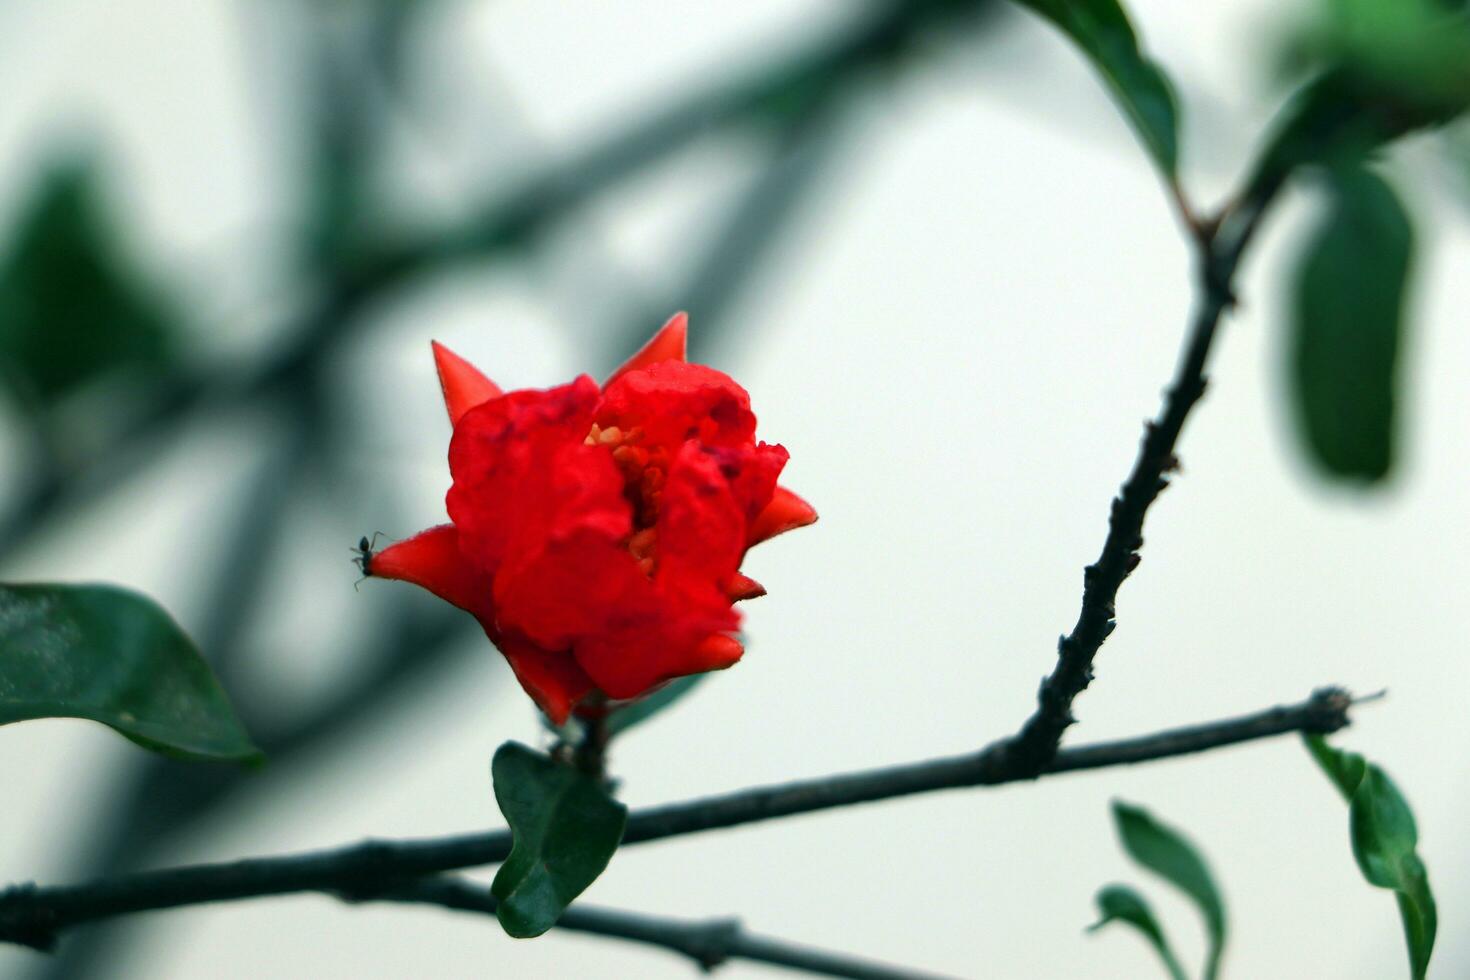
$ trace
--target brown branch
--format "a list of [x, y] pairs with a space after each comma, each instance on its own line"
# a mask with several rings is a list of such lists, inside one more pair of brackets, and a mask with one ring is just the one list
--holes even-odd
[[[363, 893], [379, 890], [388, 882], [503, 861], [509, 854], [512, 838], [507, 830], [433, 839], [365, 842], [329, 850], [135, 873], [68, 886], [17, 885], [0, 894], [0, 940], [45, 949], [53, 946], [60, 932], [83, 923], [146, 911], [212, 902], [309, 891]], [[1010, 740], [1002, 740], [976, 753], [737, 791], [723, 795], [643, 809], [629, 816], [624, 845], [937, 790], [996, 785], [1036, 777], [1015, 754]], [[1341, 690], [1325, 687], [1303, 702], [1241, 716], [1134, 738], [1061, 750], [1042, 773], [1060, 773], [1169, 758], [1291, 732], [1330, 733], [1347, 725], [1351, 698]]]

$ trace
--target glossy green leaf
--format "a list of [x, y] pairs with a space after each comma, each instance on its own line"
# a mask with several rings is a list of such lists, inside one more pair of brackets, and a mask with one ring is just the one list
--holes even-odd
[[1166, 175], [1173, 179], [1177, 169], [1177, 109], [1172, 87], [1162, 69], [1144, 54], [1126, 12], [1117, 0], [1018, 0], [1021, 4], [1054, 23], [1078, 45], [1101, 74], [1155, 162]]
[[158, 378], [173, 364], [177, 329], [173, 313], [140, 277], [108, 210], [96, 173], [88, 163], [72, 160], [46, 174], [20, 218], [0, 258], [0, 379], [30, 401], [44, 406], [85, 383], [120, 369], [131, 369], [146, 378]]
[[492, 885], [500, 923], [509, 935], [519, 938], [537, 937], [552, 927], [563, 912], [603, 871], [621, 840], [627, 817], [626, 807], [610, 797], [600, 781], [516, 742], [507, 742], [496, 753], [491, 765], [496, 799], [513, 833], [513, 850], [496, 875]]
[[1368, 482], [1381, 480], [1390, 472], [1394, 458], [1399, 355], [1405, 295], [1413, 247], [1411, 221], [1390, 186], [1359, 166], [1330, 170], [1328, 213], [1309, 241], [1295, 277], [1290, 342], [1290, 396], [1301, 434], [1313, 460], [1332, 476]]
[[696, 674], [675, 679], [654, 693], [643, 697], [624, 707], [618, 708], [608, 716], [606, 725], [609, 736], [619, 734], [661, 712], [688, 694], [708, 675]]
[[134, 592], [108, 586], [0, 585], [0, 724], [60, 716], [101, 722], [147, 748], [179, 757], [212, 760], [253, 761], [260, 757], [207, 664], [177, 624], [151, 600]]
[[1417, 853], [1418, 831], [1410, 806], [1387, 774], [1358, 755], [1333, 748], [1319, 735], [1304, 736], [1306, 745], [1321, 768], [1350, 801], [1349, 822], [1353, 855], [1365, 879], [1371, 884], [1395, 891], [1404, 930], [1412, 977], [1421, 980], [1426, 975], [1437, 931], [1437, 910], [1424, 865]]
[[1204, 860], [1195, 847], [1179, 832], [1157, 821], [1145, 810], [1120, 801], [1114, 801], [1113, 813], [1119, 836], [1125, 850], [1138, 863], [1170, 882], [1191, 898], [1205, 920], [1209, 941], [1205, 978], [1212, 978], [1217, 975], [1226, 937], [1226, 915], [1222, 897]]
[[1186, 974], [1172, 950], [1162, 929], [1145, 899], [1133, 889], [1118, 883], [1104, 887], [1097, 893], [1096, 900], [1100, 915], [1099, 921], [1088, 927], [1088, 931], [1095, 931], [1112, 922], [1121, 922], [1133, 927], [1151, 944], [1161, 959], [1172, 980], [1185, 980]]

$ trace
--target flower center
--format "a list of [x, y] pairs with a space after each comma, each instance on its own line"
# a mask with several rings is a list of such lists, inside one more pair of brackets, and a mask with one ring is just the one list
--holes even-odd
[[636, 426], [626, 430], [614, 425], [603, 428], [594, 422], [585, 440], [588, 446], [603, 446], [609, 450], [624, 479], [624, 494], [632, 507], [634, 528], [625, 544], [644, 573], [651, 576], [657, 564], [657, 536], [656, 525], [667, 468], [666, 453], [660, 449], [651, 450], [641, 445], [643, 430]]

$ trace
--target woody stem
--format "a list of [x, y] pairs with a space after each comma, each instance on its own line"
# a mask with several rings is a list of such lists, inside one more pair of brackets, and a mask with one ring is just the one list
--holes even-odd
[[1097, 652], [1116, 626], [1116, 597], [1123, 582], [1139, 564], [1146, 513], [1168, 482], [1168, 474], [1179, 464], [1174, 450], [1188, 415], [1206, 391], [1206, 365], [1223, 315], [1235, 304], [1233, 282], [1243, 254], [1275, 192], [1271, 188], [1231, 209], [1219, 221], [1191, 225], [1192, 241], [1196, 249], [1198, 298], [1191, 326], [1158, 416], [1146, 423], [1138, 455], [1118, 495], [1112, 501], [1107, 535], [1098, 559], [1084, 569], [1084, 586], [1080, 614], [1070, 633], [1060, 637], [1055, 667], [1041, 682], [1035, 709], [1009, 744], [1017, 766], [1036, 774], [1043, 772], [1056, 755], [1065, 730], [1075, 721], [1071, 704], [1093, 679], [1092, 665]]
[[600, 714], [596, 717], [585, 721], [582, 736], [574, 748], [572, 758], [573, 763], [578, 770], [599, 780], [606, 780], [606, 764], [607, 748], [611, 737], [606, 714]]
[[[368, 841], [329, 850], [141, 872], [67, 886], [16, 885], [0, 893], [0, 941], [48, 949], [66, 929], [89, 922], [140, 912], [213, 902], [312, 891], [366, 895], [424, 875], [504, 861], [513, 843], [507, 830], [432, 839], [397, 841]], [[1007, 739], [979, 751], [876, 769], [744, 789], [717, 796], [640, 809], [630, 814], [623, 840], [625, 845], [938, 790], [987, 786], [1032, 779], [1038, 774], [1020, 767]], [[1347, 726], [1352, 699], [1340, 689], [1323, 688], [1304, 701], [1245, 715], [1127, 739], [1061, 750], [1043, 769], [1043, 775], [1165, 759], [1293, 732], [1328, 734]]]

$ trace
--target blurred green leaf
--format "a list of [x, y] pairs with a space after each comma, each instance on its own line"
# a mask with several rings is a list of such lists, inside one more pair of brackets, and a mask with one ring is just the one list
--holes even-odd
[[1417, 853], [1418, 832], [1410, 806], [1386, 773], [1360, 756], [1330, 747], [1321, 735], [1304, 736], [1305, 743], [1318, 764], [1350, 802], [1349, 818], [1351, 846], [1361, 873], [1370, 884], [1395, 891], [1406, 940], [1412, 978], [1420, 980], [1426, 975], [1437, 931], [1437, 911], [1425, 868]]
[[1351, 803], [1366, 770], [1366, 762], [1361, 755], [1329, 746], [1321, 735], [1310, 735], [1305, 738], [1305, 743], [1319, 766], [1338, 789], [1345, 801]]
[[691, 692], [707, 675], [695, 674], [675, 679], [658, 690], [610, 713], [606, 722], [608, 736], [623, 732], [661, 712]]
[[1226, 937], [1226, 917], [1223, 900], [1204, 860], [1195, 847], [1179, 832], [1157, 821], [1144, 809], [1119, 801], [1113, 801], [1113, 813], [1119, 836], [1125, 850], [1138, 863], [1173, 884], [1194, 901], [1205, 921], [1209, 938], [1209, 948], [1204, 976], [1208, 979], [1217, 975]]
[[1117, 0], [1017, 0], [1024, 6], [1053, 22], [1079, 46], [1101, 74], [1157, 165], [1171, 180], [1177, 172], [1177, 110], [1172, 87], [1162, 69], [1141, 51], [1137, 37], [1124, 9]]
[[208, 760], [253, 761], [260, 759], [212, 672], [188, 638], [163, 610], [143, 595], [108, 586], [0, 585], [0, 725], [39, 718], [64, 717], [87, 719], [105, 724], [147, 748], [177, 757]]
[[1320, 14], [1289, 47], [1296, 72], [1309, 78], [1287, 103], [1259, 157], [1245, 197], [1261, 200], [1298, 168], [1361, 157], [1406, 134], [1450, 121], [1470, 106], [1470, 20], [1465, 5], [1434, 0], [1330, 0], [1319, 5]]
[[492, 885], [499, 920], [508, 934], [517, 938], [537, 937], [552, 927], [563, 912], [603, 871], [621, 840], [627, 817], [626, 807], [609, 796], [600, 781], [518, 743], [508, 742], [498, 749], [491, 764], [496, 799], [513, 833], [513, 850], [496, 875]]
[[53, 168], [39, 183], [11, 235], [4, 259], [0, 259], [0, 378], [27, 399], [44, 406], [84, 384], [120, 368], [133, 368], [156, 376], [173, 364], [176, 327], [172, 314], [134, 270], [104, 202], [98, 176], [90, 164], [74, 161]]
[[1362, 167], [1344, 166], [1329, 170], [1329, 211], [1308, 243], [1296, 270], [1290, 340], [1290, 396], [1303, 437], [1313, 459], [1330, 475], [1371, 482], [1381, 480], [1390, 472], [1394, 457], [1398, 363], [1405, 292], [1413, 248], [1413, 230], [1409, 217], [1390, 186]]
[[1169, 945], [1162, 930], [1145, 899], [1133, 889], [1118, 883], [1104, 887], [1097, 893], [1096, 900], [1100, 915], [1099, 921], [1088, 927], [1088, 931], [1095, 931], [1112, 922], [1122, 922], [1132, 926], [1149, 941], [1162, 960], [1172, 980], [1185, 980], [1186, 974]]

